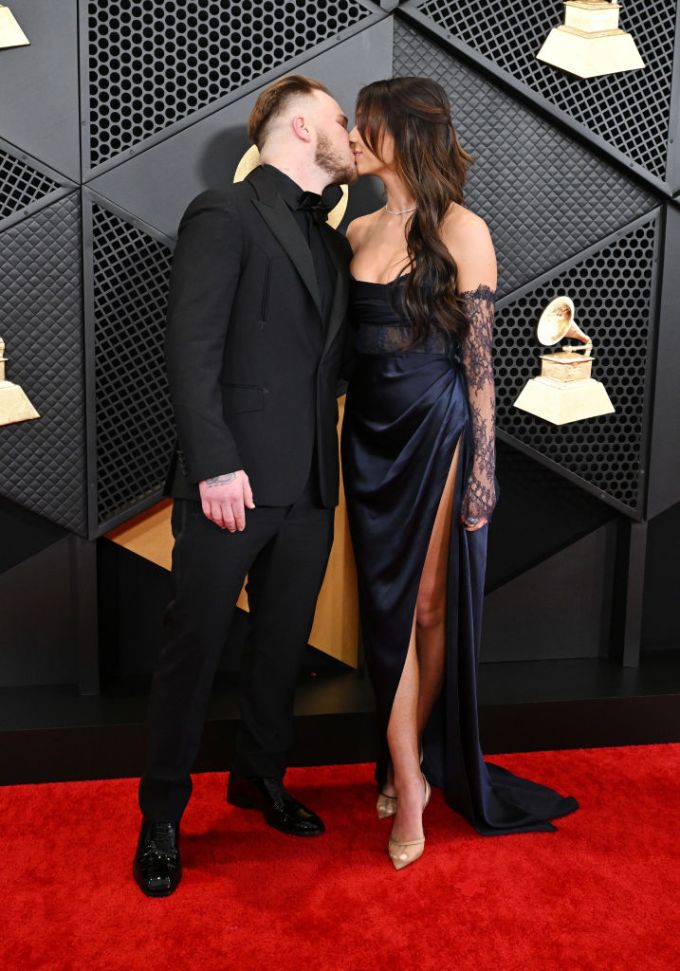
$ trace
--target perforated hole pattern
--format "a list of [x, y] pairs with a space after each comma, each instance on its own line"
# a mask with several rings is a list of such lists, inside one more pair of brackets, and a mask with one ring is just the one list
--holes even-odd
[[465, 189], [465, 203], [489, 223], [499, 257], [499, 294], [506, 294], [562, 263], [659, 204], [656, 197], [549, 121], [532, 111], [482, 74], [399, 22], [395, 23], [393, 67], [394, 75], [423, 74], [441, 83], [450, 98], [455, 125], [461, 141], [474, 157]]
[[20, 211], [60, 187], [58, 183], [0, 149], [0, 221]]
[[159, 0], [125, 3], [120, 0], [88, 2], [90, 128], [92, 166], [101, 163], [312, 48], [370, 15], [369, 9], [354, 0], [320, 0], [305, 4], [292, 0], [224, 0], [220, 2]]
[[628, 0], [622, 5], [620, 27], [631, 32], [646, 65], [645, 69], [585, 80], [571, 76], [537, 60], [536, 55], [551, 28], [563, 22], [563, 3], [559, 0], [524, 0], [514, 3], [503, 0], [426, 0], [416, 6], [438, 26], [495, 63], [660, 179], [665, 179], [668, 142], [676, 4], [670, 0]]
[[164, 363], [163, 345], [171, 253], [168, 248], [95, 203], [93, 209], [96, 424], [98, 503], [98, 522], [104, 524], [137, 501], [156, 494], [165, 477], [175, 434]]
[[[562, 273], [558, 274], [498, 311], [496, 322], [495, 357], [498, 427], [634, 510], [639, 504], [639, 473], [641, 468], [643, 411], [657, 213], [653, 214], [646, 223]], [[577, 324], [592, 338], [594, 345], [593, 377], [603, 382], [617, 413], [557, 427], [513, 407], [514, 401], [528, 379], [539, 374], [539, 347], [534, 333], [543, 308], [555, 295], [566, 292], [574, 298]]]

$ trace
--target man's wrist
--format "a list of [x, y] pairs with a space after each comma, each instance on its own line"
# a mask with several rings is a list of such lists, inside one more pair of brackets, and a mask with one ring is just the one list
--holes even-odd
[[238, 475], [238, 471], [233, 471], [205, 479], [205, 484], [209, 487], [217, 487], [234, 481]]

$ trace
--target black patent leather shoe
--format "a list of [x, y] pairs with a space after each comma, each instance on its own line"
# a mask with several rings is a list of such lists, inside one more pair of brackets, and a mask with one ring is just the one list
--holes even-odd
[[263, 814], [266, 822], [274, 828], [290, 835], [301, 836], [313, 836], [322, 834], [325, 830], [324, 824], [318, 815], [306, 807], [287, 792], [281, 781], [275, 779], [259, 778], [252, 779], [230, 772], [227, 793], [227, 800], [230, 804], [243, 808], [260, 810]]
[[182, 871], [179, 850], [179, 824], [172, 822], [162, 822], [145, 819], [142, 823], [137, 850], [133, 864], [133, 875], [138, 885], [144, 894], [151, 897], [165, 897], [173, 893], [181, 880]]

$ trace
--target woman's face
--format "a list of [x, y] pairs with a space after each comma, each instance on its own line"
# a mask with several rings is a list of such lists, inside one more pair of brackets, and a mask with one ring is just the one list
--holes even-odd
[[366, 144], [362, 138], [356, 123], [349, 135], [350, 147], [354, 157], [357, 169], [357, 175], [380, 175], [391, 170], [394, 156], [394, 138], [387, 132], [383, 132], [380, 148], [383, 159], [378, 158]]

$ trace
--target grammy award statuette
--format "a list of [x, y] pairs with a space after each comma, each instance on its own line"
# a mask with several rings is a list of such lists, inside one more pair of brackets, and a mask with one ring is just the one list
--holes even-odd
[[6, 379], [5, 369], [7, 360], [5, 356], [5, 343], [0, 337], [0, 426], [6, 425], [28, 420], [40, 418], [40, 416], [20, 386], [11, 382]]
[[602, 383], [592, 378], [592, 341], [574, 322], [574, 302], [565, 294], [552, 300], [542, 313], [537, 329], [537, 336], [540, 343], [547, 347], [555, 345], [564, 338], [578, 340], [583, 346], [566, 345], [554, 352], [541, 355], [541, 371], [538, 377], [530, 379], [515, 402], [515, 407], [558, 425], [611, 413], [615, 410]]
[[641, 69], [645, 67], [632, 35], [619, 27], [620, 4], [607, 0], [565, 0], [565, 23], [552, 29], [537, 56], [539, 60], [584, 79], [615, 73]]

